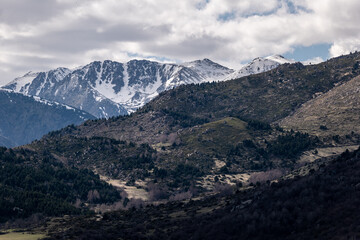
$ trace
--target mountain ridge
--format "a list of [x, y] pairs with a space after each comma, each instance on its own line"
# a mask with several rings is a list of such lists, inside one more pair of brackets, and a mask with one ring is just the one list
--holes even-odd
[[[202, 60], [197, 60], [181, 64], [171, 64], [161, 63], [145, 60], [132, 60], [125, 63], [121, 63], [109, 60], [92, 62], [84, 66], [72, 70], [65, 68], [59, 68], [45, 72], [34, 73], [30, 72], [21, 77], [17, 78], [1, 88], [9, 89], [27, 95], [38, 96], [48, 100], [63, 103], [86, 111], [99, 118], [103, 117], [108, 118], [114, 116], [123, 115], [134, 111], [148, 102], [161, 92], [181, 85], [195, 83], [195, 84], [216, 81], [222, 81], [240, 77], [237, 75], [233, 75], [235, 71], [205, 58]], [[269, 70], [279, 66], [281, 61], [274, 57], [253, 59], [256, 63], [251, 64], [246, 68], [242, 68], [241, 72], [242, 76], [261, 72]], [[289, 61], [282, 58], [282, 64]], [[262, 67], [260, 63], [264, 63]]]

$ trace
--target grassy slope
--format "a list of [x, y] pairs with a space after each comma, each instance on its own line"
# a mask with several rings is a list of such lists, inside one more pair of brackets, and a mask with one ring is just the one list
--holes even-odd
[[247, 123], [236, 118], [228, 117], [223, 119], [201, 125], [198, 127], [187, 131], [181, 134], [180, 137], [182, 141], [185, 145], [188, 152], [191, 152], [195, 150], [201, 151], [205, 153], [211, 153], [213, 154], [223, 152], [227, 152], [235, 145], [242, 142], [243, 140], [251, 138], [251, 137], [246, 128]]
[[45, 238], [45, 235], [43, 234], [35, 234], [23, 232], [12, 232], [8, 233], [0, 235], [0, 240], [36, 240]]
[[[360, 99], [359, 95], [360, 83], [360, 78], [357, 77], [339, 86], [335, 87], [330, 91], [306, 103], [292, 115], [287, 117], [280, 122], [280, 125], [286, 128], [292, 128], [297, 130], [309, 132], [309, 133], [319, 135], [342, 135], [351, 134], [351, 132], [360, 133], [360, 128], [359, 124], [360, 118]], [[322, 125], [324, 129], [319, 129]]]

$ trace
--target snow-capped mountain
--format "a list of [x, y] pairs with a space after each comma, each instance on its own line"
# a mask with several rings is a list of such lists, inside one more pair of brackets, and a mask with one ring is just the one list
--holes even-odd
[[169, 64], [165, 64], [144, 60], [133, 60], [126, 63], [121, 63], [109, 60], [101, 62], [97, 61], [76, 69], [72, 71], [65, 68], [59, 68], [48, 72], [32, 73], [31, 72], [7, 84], [4, 88], [28, 95], [36, 96], [73, 106], [88, 112], [98, 117], [108, 117], [126, 114], [142, 106], [163, 91], [176, 87], [183, 84], [198, 83], [209, 81], [214, 78], [218, 79], [234, 71], [206, 59], [198, 61], [192, 62], [183, 65]]
[[[126, 114], [128, 112], [119, 104], [117, 104], [110, 100], [95, 89], [90, 86], [96, 84], [98, 65], [95, 63], [72, 71], [65, 68], [59, 68], [48, 72], [30, 73], [24, 75], [23, 77], [17, 78], [2, 88], [8, 89], [27, 95], [34, 96], [38, 96], [42, 98], [72, 106], [90, 113], [97, 117], [105, 117], [122, 114]], [[114, 81], [119, 80], [115, 76]], [[112, 74], [118, 75], [116, 71]]]
[[191, 62], [183, 63], [182, 66], [189, 68], [195, 72], [202, 78], [203, 78], [203, 81], [216, 81], [223, 80], [225, 75], [226, 76], [235, 72], [233, 69], [230, 69], [214, 62], [206, 58], [202, 60], [191, 61], [193, 62]]
[[72, 107], [40, 98], [36, 96], [27, 96], [8, 90], [0, 89], [0, 146], [13, 147], [29, 143], [33, 140], [38, 139], [50, 131], [57, 130], [71, 124], [79, 124], [88, 119], [94, 119], [96, 118], [88, 113]]
[[277, 67], [282, 64], [289, 63], [294, 63], [295, 61], [287, 59], [280, 55], [274, 55], [263, 58], [262, 57], [256, 58], [249, 63], [244, 66], [239, 70], [234, 72], [234, 73], [228, 75], [224, 80], [229, 80], [238, 78], [254, 74], [265, 72], [273, 69]]
[[98, 61], [93, 62], [85, 66], [72, 70], [65, 68], [59, 68], [46, 72], [34, 73], [30, 72], [19, 78], [17, 78], [3, 87], [26, 95], [36, 96], [53, 101], [65, 104], [84, 110], [97, 117], [107, 117], [123, 115], [136, 110], [155, 97], [161, 92], [178, 86], [183, 84], [200, 83], [214, 81], [221, 81], [270, 70], [281, 64], [289, 61], [280, 56], [272, 56], [265, 58], [258, 58], [254, 60], [246, 66], [238, 71], [233, 70], [218, 64], [208, 59], [198, 60], [181, 64], [166, 64], [145, 60], [132, 60], [126, 63], [121, 63], [108, 60], [102, 62]]

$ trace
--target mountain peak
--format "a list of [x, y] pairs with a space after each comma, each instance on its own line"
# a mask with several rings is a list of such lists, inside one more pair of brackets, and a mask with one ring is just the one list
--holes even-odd
[[291, 60], [286, 58], [281, 55], [271, 55], [267, 57], [265, 57], [265, 59], [277, 62], [281, 64], [288, 63], [295, 63], [295, 61]]
[[67, 68], [63, 67], [59, 67], [54, 70], [55, 71], [60, 71], [64, 72], [70, 70]]
[[277, 67], [282, 64], [289, 63], [294, 63], [295, 61], [287, 59], [280, 55], [269, 55], [271, 56], [263, 57], [258, 57], [254, 59], [249, 63], [244, 66], [239, 70], [228, 76], [225, 80], [235, 79], [253, 74], [255, 74], [263, 72], [268, 71]]
[[205, 58], [201, 60], [197, 60], [183, 63], [182, 66], [183, 66], [192, 70], [195, 72], [207, 81], [218, 81], [224, 79], [224, 77], [234, 72], [235, 71], [219, 64], [214, 62], [207, 58]]
[[216, 62], [213, 61], [208, 58], [203, 58], [205, 59], [201, 59], [188, 62], [185, 62], [180, 65], [182, 65], [187, 67], [190, 66], [197, 64], [205, 64], [214, 65], [218, 65], [222, 66], [221, 65], [216, 63]]
[[38, 96], [47, 99], [69, 105], [86, 111], [97, 117], [109, 117], [129, 113], [142, 106], [163, 91], [185, 84], [206, 82], [224, 78], [233, 71], [208, 59], [199, 60], [194, 62], [187, 67], [182, 65], [158, 63], [154, 61], [134, 59], [125, 63], [121, 63], [109, 60], [99, 61], [94, 61], [84, 66], [71, 70], [63, 68], [59, 68], [51, 71], [38, 73], [29, 73], [25, 76], [14, 80], [11, 84], [7, 84], [4, 88], [28, 95]]
[[233, 71], [233, 70], [219, 64], [207, 58], [205, 58], [201, 60], [196, 60], [189, 62], [182, 63], [181, 65], [186, 67], [194, 69], [200, 67], [211, 67], [219, 69], [225, 69]]
[[29, 77], [33, 76], [37, 76], [36, 75], [40, 73], [38, 72], [36, 72], [30, 71], [28, 72], [22, 76], [24, 77], [28, 77], [31, 76]]
[[218, 64], [208, 58], [205, 58], [201, 60], [195, 60], [194, 62], [204, 63], [209, 64], [213, 64], [218, 65]]
[[258, 57], [253, 59], [250, 63], [250, 64], [254, 62], [271, 61], [276, 62], [280, 64], [289, 63], [294, 63], [295, 61], [287, 59], [281, 55], [275, 54], [276, 55], [272, 55], [265, 57]]
[[268, 56], [268, 57], [273, 58], [285, 59], [285, 57], [279, 54], [276, 54], [272, 55]]

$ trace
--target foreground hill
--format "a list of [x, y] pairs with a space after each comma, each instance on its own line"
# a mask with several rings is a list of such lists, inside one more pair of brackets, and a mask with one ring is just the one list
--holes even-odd
[[109, 213], [104, 214], [102, 218], [88, 217], [64, 219], [61, 223], [49, 222], [46, 228], [52, 239], [61, 239], [65, 236], [74, 239], [90, 238], [95, 239], [212, 239], [353, 239], [360, 233], [359, 210], [358, 206], [360, 197], [359, 185], [360, 167], [359, 149], [352, 153], [347, 152], [326, 164], [320, 163], [309, 166], [311, 170], [309, 174], [277, 182], [260, 184], [255, 187], [239, 189], [235, 194], [224, 198], [220, 195], [210, 197], [201, 201], [179, 202], [174, 202], [157, 206], [150, 205], [143, 208]]
[[79, 124], [89, 119], [94, 119], [93, 116], [85, 112], [65, 105], [43, 100], [39, 98], [25, 96], [21, 94], [4, 90], [0, 90], [0, 145], [2, 146], [13, 147], [29, 143], [34, 140], [40, 138], [45, 134], [51, 131], [59, 129], [71, 124]]
[[224, 119], [185, 129], [178, 134], [162, 135], [160, 142], [156, 144], [138, 143], [102, 137], [82, 137], [71, 135], [76, 131], [76, 127], [68, 127], [60, 131], [50, 133], [39, 141], [35, 141], [23, 148], [41, 153], [45, 151], [57, 159], [61, 159], [65, 165], [85, 169], [93, 170], [107, 178], [114, 179], [146, 191], [151, 195], [151, 185], [155, 184], [159, 191], [158, 196], [153, 196], [150, 200], [168, 199], [180, 193], [184, 193], [191, 187], [194, 191], [191, 195], [212, 191], [217, 182], [215, 176], [224, 175], [219, 182], [227, 182], [233, 185], [246, 180], [241, 178], [241, 174], [257, 171], [263, 171], [274, 168], [286, 168], [295, 166], [297, 157], [304, 151], [309, 150], [321, 145], [320, 140], [306, 134], [290, 132], [281, 132], [271, 128], [269, 124], [253, 121], [246, 122], [233, 117]]

